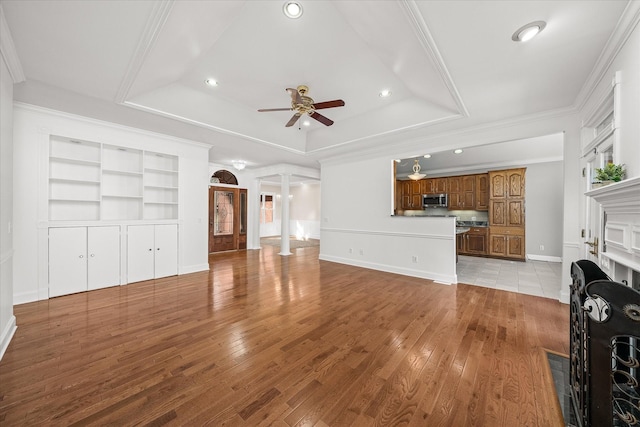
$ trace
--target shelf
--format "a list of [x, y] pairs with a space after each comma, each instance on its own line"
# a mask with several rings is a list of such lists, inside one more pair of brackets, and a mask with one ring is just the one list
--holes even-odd
[[145, 152], [144, 157], [144, 165], [146, 170], [149, 170], [165, 172], [173, 172], [177, 173], [178, 169], [178, 157], [176, 156], [163, 154], [159, 153], [149, 152]]
[[102, 172], [106, 174], [110, 174], [128, 176], [143, 176], [143, 172], [135, 172], [122, 170], [106, 169], [102, 168]]
[[56, 202], [66, 202], [93, 203], [100, 203], [100, 200], [88, 199], [81, 199], [61, 198], [49, 198], [49, 201]]
[[139, 196], [121, 195], [107, 194], [103, 194], [102, 197], [105, 198], [113, 198], [132, 199], [143, 199], [143, 196]]
[[144, 185], [145, 190], [146, 189], [150, 189], [169, 190], [178, 190], [178, 187], [174, 186], [169, 186], [151, 185]]
[[54, 161], [68, 163], [83, 165], [101, 166], [101, 162], [99, 161], [87, 160], [74, 158], [64, 157], [58, 157], [50, 156], [50, 161]]
[[150, 220], [177, 220], [178, 212], [179, 156], [145, 151], [144, 150], [73, 139], [53, 135], [49, 140], [48, 207], [50, 221], [108, 221], [131, 220], [135, 221]]
[[147, 205], [178, 205], [178, 203], [176, 202], [171, 202], [153, 201], [145, 201], [144, 204]]
[[170, 174], [177, 174], [178, 172], [177, 170], [161, 169], [155, 168], [151, 168], [145, 167], [144, 171], [147, 172], [152, 172]]
[[48, 182], [55, 183], [66, 183], [82, 185], [99, 185], [101, 181], [95, 180], [97, 181], [89, 180], [85, 180], [70, 178], [64, 178], [50, 177]]

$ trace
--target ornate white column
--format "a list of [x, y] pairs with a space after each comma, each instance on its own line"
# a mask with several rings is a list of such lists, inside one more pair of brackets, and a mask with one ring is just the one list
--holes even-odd
[[281, 174], [281, 200], [282, 204], [281, 215], [281, 250], [279, 255], [286, 256], [291, 255], [289, 238], [290, 234], [290, 217], [289, 208], [290, 200], [289, 196], [290, 192], [290, 174]]

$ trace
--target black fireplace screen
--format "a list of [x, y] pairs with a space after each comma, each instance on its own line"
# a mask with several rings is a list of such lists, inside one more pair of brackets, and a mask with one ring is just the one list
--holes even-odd
[[629, 426], [640, 426], [640, 293], [627, 285], [613, 281], [591, 261], [583, 260], [572, 263], [572, 267], [570, 344], [571, 348], [570, 364], [571, 396], [578, 423], [582, 427]]

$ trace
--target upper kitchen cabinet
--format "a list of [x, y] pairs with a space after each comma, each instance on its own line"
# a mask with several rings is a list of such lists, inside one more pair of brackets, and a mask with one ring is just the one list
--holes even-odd
[[490, 186], [490, 198], [504, 198], [509, 197], [524, 198], [525, 184], [525, 168], [519, 168], [515, 169], [503, 170], [489, 172]]
[[448, 177], [441, 177], [439, 178], [428, 178], [423, 180], [423, 194], [439, 194], [448, 193], [449, 189]]
[[405, 181], [401, 181], [401, 198], [402, 202], [401, 205], [402, 209], [407, 210], [417, 210], [422, 209], [422, 183], [424, 180], [415, 181], [413, 180], [407, 180]]
[[449, 210], [477, 210], [478, 191], [477, 178], [480, 175], [466, 175], [462, 176], [448, 177], [449, 199]]
[[489, 206], [489, 178], [488, 174], [477, 174], [476, 177], [476, 181], [475, 185], [476, 189], [475, 208], [477, 210], [484, 211], [488, 210]]

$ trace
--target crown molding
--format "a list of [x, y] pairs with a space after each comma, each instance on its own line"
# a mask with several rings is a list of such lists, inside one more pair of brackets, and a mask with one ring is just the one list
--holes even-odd
[[9, 27], [6, 21], [4, 11], [0, 3], [0, 53], [6, 64], [14, 84], [22, 82], [26, 80], [22, 66], [16, 51]]
[[633, 0], [628, 3], [619, 20], [614, 30], [609, 38], [594, 67], [578, 95], [574, 103], [575, 108], [581, 111], [596, 89], [598, 85], [606, 76], [607, 72], [620, 51], [631, 35], [640, 21], [640, 1]]
[[[118, 123], [101, 120], [66, 112], [17, 101], [14, 101], [14, 109], [18, 110], [22, 110], [45, 114], [57, 117], [79, 121], [84, 123], [106, 127], [125, 131], [140, 135], [149, 136], [196, 147], [209, 149], [213, 146], [210, 144], [182, 138], [138, 128], [119, 124]], [[47, 129], [46, 132], [48, 133], [51, 131]]]
[[147, 21], [141, 37], [134, 53], [129, 63], [116, 95], [115, 102], [120, 104], [124, 102], [128, 96], [130, 90], [136, 80], [142, 66], [146, 60], [149, 53], [155, 44], [160, 33], [166, 22], [175, 0], [163, 0], [155, 3], [150, 15]]
[[238, 137], [254, 142], [260, 143], [271, 147], [276, 148], [296, 154], [301, 155], [306, 155], [304, 151], [284, 146], [265, 140], [215, 126], [179, 115], [170, 113], [131, 102], [127, 101], [120, 104], [143, 111], [166, 117], [203, 128]]
[[449, 72], [423, 17], [415, 1], [416, 0], [402, 0], [400, 3], [401, 7], [407, 16], [421, 44], [434, 65], [446, 87], [457, 105], [458, 111], [463, 117], [469, 117], [469, 113], [455, 84]]

